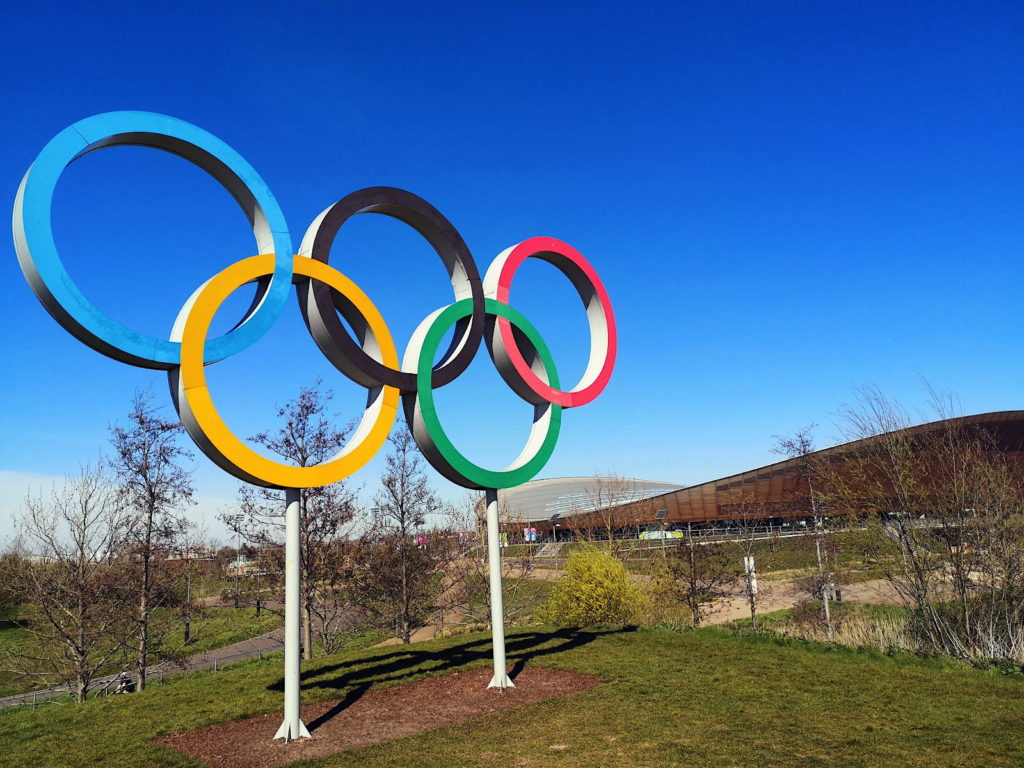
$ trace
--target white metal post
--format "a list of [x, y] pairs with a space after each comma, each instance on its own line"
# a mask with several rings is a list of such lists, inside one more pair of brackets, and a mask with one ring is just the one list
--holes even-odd
[[502, 689], [515, 687], [507, 675], [505, 651], [503, 599], [500, 550], [498, 508], [498, 495], [496, 489], [486, 489], [486, 513], [490, 598], [494, 673], [488, 687]]
[[300, 503], [300, 491], [296, 489], [286, 489], [286, 552], [285, 575], [285, 668], [284, 719], [274, 738], [283, 738], [286, 743], [294, 739], [311, 736], [300, 717]]

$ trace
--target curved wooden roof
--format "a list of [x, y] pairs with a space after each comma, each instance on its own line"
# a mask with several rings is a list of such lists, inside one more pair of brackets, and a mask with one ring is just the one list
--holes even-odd
[[[797, 457], [649, 498], [638, 504], [620, 509], [621, 526], [631, 524], [634, 517], [643, 522], [653, 522], [655, 510], [666, 509], [665, 523], [698, 522], [734, 519], [753, 504], [760, 505], [766, 517], [804, 516], [810, 514], [808, 482], [801, 469], [807, 458]], [[982, 427], [997, 450], [1008, 453], [1021, 453], [1024, 460], [1024, 411], [1000, 411], [932, 422], [901, 430], [909, 435], [922, 434], [955, 427]], [[814, 453], [811, 457], [826, 457], [832, 461], [842, 461], [842, 456], [879, 437], [870, 437], [823, 449]], [[561, 522], [568, 527], [575, 526], [600, 525], [592, 514], [565, 519]], [[613, 516], [606, 512], [605, 519]]]

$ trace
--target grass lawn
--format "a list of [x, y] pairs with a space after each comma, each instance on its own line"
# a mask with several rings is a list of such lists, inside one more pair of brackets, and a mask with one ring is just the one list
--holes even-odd
[[[593, 690], [301, 765], [376, 768], [449, 768], [461, 766], [515, 766], [633, 768], [672, 766], [1018, 766], [1024, 763], [1024, 680], [938, 661], [883, 655], [709, 629], [679, 634], [661, 630], [552, 630], [527, 628], [508, 633], [509, 659], [602, 675], [604, 682]], [[0, 763], [22, 766], [198, 766], [191, 760], [148, 742], [155, 736], [280, 708], [280, 658], [176, 679], [137, 695], [0, 713]], [[303, 670], [305, 700], [337, 698], [358, 687], [403, 684], [427, 675], [489, 663], [489, 637], [477, 633], [400, 648], [359, 650], [310, 662]]]
[[[754, 551], [758, 573], [763, 574], [809, 568], [817, 563], [812, 541], [800, 537], [759, 541]], [[664, 556], [683, 555], [686, 545], [686, 539], [675, 539], [664, 543], [657, 541], [632, 543], [618, 550], [617, 554], [632, 572], [647, 573], [654, 567], [659, 567]], [[742, 568], [744, 553], [737, 540], [699, 544], [719, 548], [735, 561], [737, 570]]]
[[[532, 578], [506, 578], [504, 579], [505, 589], [505, 603], [507, 626], [518, 624], [535, 624], [538, 620], [533, 616], [548, 598], [554, 586], [554, 582]], [[480, 630], [487, 627], [483, 620], [489, 613], [485, 583], [483, 576], [477, 576], [478, 584], [471, 594], [468, 615], [480, 619], [481, 623], [475, 623], [463, 615], [462, 619], [465, 623], [461, 626], [447, 626], [456, 634]]]
[[208, 577], [199, 579], [193, 583], [192, 593], [195, 598], [210, 597], [219, 596], [226, 592], [231, 591], [234, 587], [234, 583], [233, 579], [225, 578], [214, 578]]
[[522, 600], [525, 615], [531, 616], [547, 601], [554, 586], [553, 582], [544, 580], [527, 578], [522, 580], [517, 597]]
[[[283, 625], [283, 617], [266, 610], [262, 611], [260, 617], [256, 617], [254, 607], [219, 607], [206, 608], [203, 616], [194, 620], [192, 629], [194, 642], [178, 651], [189, 656], [236, 643], [271, 631]], [[168, 635], [165, 645], [172, 648], [179, 648], [184, 639], [184, 631], [183, 627]]]
[[[808, 536], [758, 540], [754, 549], [754, 554], [758, 575], [764, 580], [789, 579], [817, 568], [817, 560], [813, 538]], [[844, 551], [832, 557], [832, 564], [847, 575], [847, 580], [851, 583], [885, 577], [878, 561], [867, 565], [862, 551], [864, 534], [861, 530], [836, 533], [834, 539]], [[663, 544], [659, 541], [629, 542], [617, 553], [633, 573], [647, 573], [661, 565], [663, 556], [685, 555], [686, 539], [677, 539]], [[738, 572], [742, 572], [744, 552], [739, 540], [733, 539], [712, 543], [702, 543], [701, 546], [717, 547], [727, 555]]]

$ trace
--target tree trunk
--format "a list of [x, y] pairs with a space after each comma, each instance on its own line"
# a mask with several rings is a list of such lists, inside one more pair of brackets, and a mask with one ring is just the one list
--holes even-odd
[[136, 690], [141, 693], [145, 688], [149, 646], [149, 621], [151, 608], [149, 599], [151, 588], [152, 551], [154, 518], [156, 512], [155, 501], [151, 494], [146, 512], [146, 523], [145, 536], [142, 542], [142, 578], [139, 608], [139, 637], [137, 667], [137, 681]]
[[699, 626], [701, 621], [700, 610], [700, 597], [698, 587], [698, 578], [696, 572], [696, 562], [695, 543], [692, 536], [692, 527], [688, 524], [687, 540], [688, 546], [689, 577], [688, 590], [688, 600], [694, 627]]
[[149, 619], [150, 607], [149, 603], [150, 581], [150, 562], [149, 553], [145, 552], [143, 558], [143, 569], [141, 591], [139, 606], [139, 636], [137, 666], [136, 676], [137, 680], [136, 690], [141, 693], [145, 688], [149, 643]]
[[302, 630], [303, 656], [304, 660], [310, 660], [313, 658], [312, 639], [312, 613], [310, 599], [307, 598], [303, 604], [303, 626]]
[[823, 519], [816, 517], [815, 522], [816, 533], [815, 537], [816, 553], [819, 576], [819, 583], [821, 587], [821, 598], [823, 617], [825, 625], [827, 638], [831, 640], [833, 636], [830, 608], [830, 591], [831, 581], [830, 574], [826, 575], [825, 563], [823, 558], [821, 538], [823, 534]]
[[140, 603], [139, 637], [137, 667], [137, 691], [142, 692], [145, 687], [149, 640], [148, 633], [148, 619], [149, 613], [147, 580], [144, 576], [144, 585]]
[[[748, 598], [751, 616], [751, 629], [757, 630], [757, 608], [756, 573], [753, 556], [752, 554], [748, 554], [745, 558], [744, 568], [746, 577]], [[748, 544], [747, 552], [752, 553], [753, 539]]]
[[191, 644], [191, 571], [188, 571], [187, 578], [186, 597], [184, 623], [184, 645]]
[[[86, 612], [81, 593], [79, 593], [77, 606], [78, 634], [78, 648], [74, 651], [77, 657], [76, 702], [83, 703], [86, 697], [88, 685], [88, 679], [85, 667], [86, 661], [83, 654], [83, 650], [86, 646], [85, 629]], [[79, 558], [79, 584], [84, 583], [85, 562], [83, 558]]]
[[[410, 608], [409, 604], [410, 600], [408, 585], [407, 564], [408, 553], [406, 550], [402, 559], [401, 582], [401, 636], [403, 644], [411, 644], [410, 618]], [[404, 540], [401, 546], [406, 547], [406, 543]]]

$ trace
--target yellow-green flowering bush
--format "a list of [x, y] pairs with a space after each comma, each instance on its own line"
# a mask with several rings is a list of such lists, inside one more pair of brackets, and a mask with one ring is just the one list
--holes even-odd
[[597, 624], [626, 624], [634, 622], [649, 611], [649, 599], [645, 593], [633, 580], [622, 562], [606, 552], [590, 547], [574, 552], [569, 556], [563, 578], [556, 583], [548, 600], [539, 613], [539, 617], [545, 622], [565, 626], [579, 627]]

